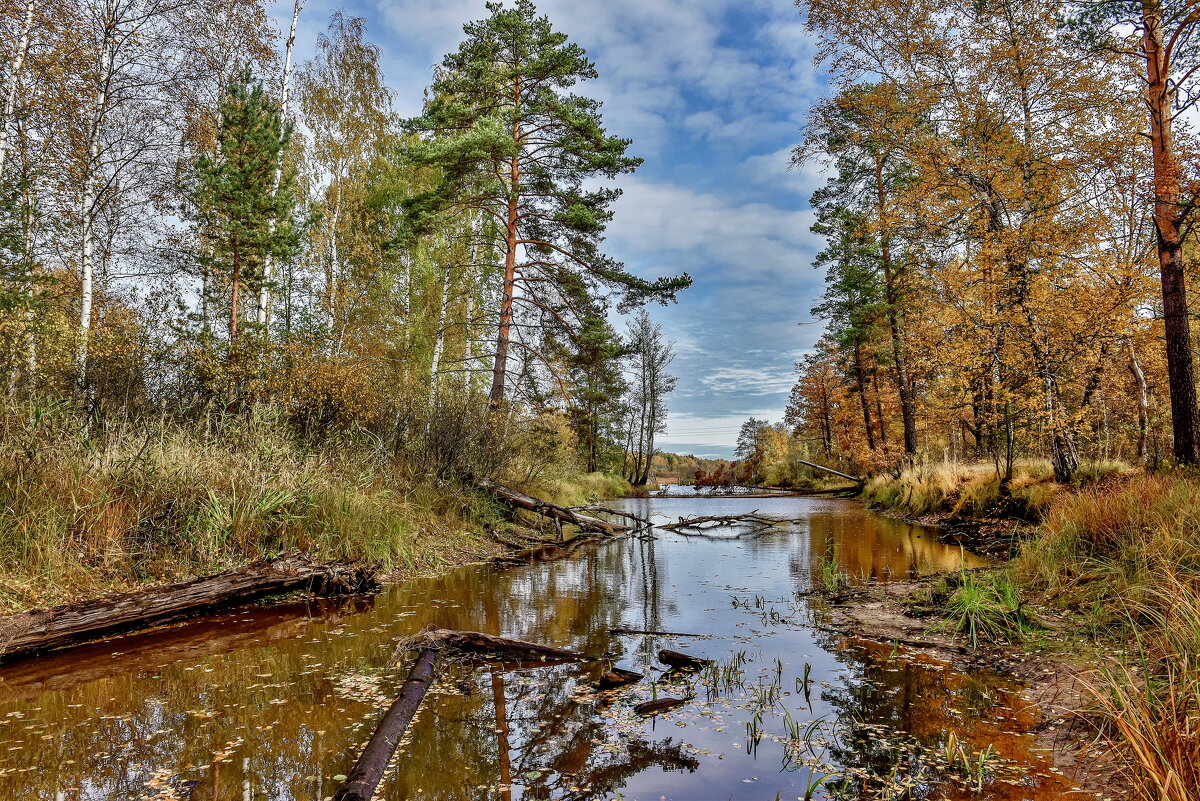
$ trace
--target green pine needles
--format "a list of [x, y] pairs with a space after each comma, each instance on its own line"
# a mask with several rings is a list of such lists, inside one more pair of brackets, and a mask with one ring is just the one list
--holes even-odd
[[511, 9], [498, 2], [488, 4], [489, 18], [465, 25], [466, 40], [439, 66], [424, 114], [408, 123], [421, 137], [405, 154], [415, 164], [436, 168], [439, 178], [435, 188], [407, 199], [403, 237], [412, 237], [437, 228], [443, 217], [477, 213], [494, 222], [497, 250], [506, 254], [491, 394], [493, 406], [503, 401], [510, 344], [522, 346], [510, 331], [524, 319], [542, 328], [557, 328], [574, 337], [586, 329], [598, 296], [615, 292], [623, 309], [655, 301], [666, 303], [692, 282], [688, 275], [646, 281], [600, 251], [603, 233], [620, 190], [596, 186], [596, 179], [611, 179], [634, 170], [643, 160], [626, 154], [631, 141], [607, 134], [603, 126], [598, 101], [569, 92], [576, 83], [598, 76], [584, 50], [552, 27], [529, 0], [519, 0]]
[[291, 139], [291, 126], [284, 121], [277, 101], [266, 93], [260, 83], [253, 83], [247, 70], [229, 83], [219, 105], [220, 120], [213, 153], [201, 153], [195, 161], [191, 211], [196, 220], [199, 238], [198, 259], [204, 273], [229, 295], [228, 339], [232, 351], [244, 313], [238, 300], [243, 289], [257, 290], [264, 282], [269, 258], [288, 258], [299, 248], [300, 232], [293, 215], [296, 205], [295, 172], [287, 163], [286, 154]]

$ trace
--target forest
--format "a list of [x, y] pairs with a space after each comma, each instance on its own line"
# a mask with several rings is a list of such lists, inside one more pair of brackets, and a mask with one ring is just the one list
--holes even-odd
[[[359, 753], [362, 723], [386, 706], [404, 647], [420, 651], [387, 748], [368, 748], [380, 778], [434, 678], [443, 640], [562, 657], [597, 674], [552, 683], [562, 706], [545, 732], [505, 706], [537, 701], [536, 686], [494, 662], [429, 704], [468, 704], [471, 715], [426, 716], [419, 759], [443, 767], [444, 750], [471, 744], [478, 785], [507, 799], [516, 780], [577, 799], [588, 762], [604, 794], [669, 771], [708, 771], [741, 792], [766, 725], [787, 726], [763, 748], [783, 748], [782, 788], [828, 799], [928, 797], [934, 785], [974, 798], [1006, 782], [990, 742], [969, 740], [965, 720], [1009, 748], [990, 711], [1054, 715], [1045, 699], [1019, 707], [989, 674], [1046, 663], [1074, 681], [1054, 723], [1028, 724], [1016, 767], [1043, 766], [1039, 737], [1068, 717], [1081, 776], [1095, 786], [1119, 775], [1130, 799], [1195, 801], [1200, 774], [1200, 423], [1193, 328], [1200, 184], [1200, 3], [1188, 0], [780, 0], [810, 47], [821, 92], [788, 145], [792, 173], [820, 179], [808, 204], [820, 252], [787, 268], [823, 279], [817, 299], [794, 298], [794, 322], [820, 321], [819, 337], [796, 336], [794, 386], [776, 421], [749, 417], [730, 460], [663, 452], [677, 353], [704, 351], [655, 321], [655, 310], [690, 300], [687, 271], [628, 269], [605, 241], [623, 186], [643, 164], [634, 141], [606, 128], [596, 61], [530, 1], [488, 2], [402, 105], [367, 19], [342, 8], [315, 22], [305, 0], [285, 2], [282, 32], [266, 0], [0, 0], [0, 614], [0, 659], [47, 649], [45, 617], [90, 617], [69, 602], [160, 598], [168, 606], [208, 577], [236, 587], [248, 571], [292, 567], [271, 586], [290, 593], [315, 574], [356, 598], [317, 603], [315, 589], [286, 621], [256, 607], [210, 643], [241, 705], [243, 658], [270, 631], [296, 648], [279, 662], [307, 676], [310, 621], [363, 635], [354, 670], [337, 663], [304, 700], [331, 717], [315, 735], [293, 719], [297, 797], [355, 798], [341, 766]], [[745, 716], [746, 743], [641, 742], [627, 763], [609, 762], [614, 708], [635, 722], [695, 702], [703, 684], [707, 703]], [[149, 708], [159, 692], [107, 651], [84, 658], [55, 693], [111, 680]], [[228, 715], [212, 724], [231, 739], [135, 788], [219, 762], [252, 737], [266, 757], [288, 745]], [[194, 645], [172, 628], [152, 679], [172, 673], [178, 709], [198, 719], [197, 678], [173, 675]], [[862, 600], [903, 606], [910, 628], [878, 634], [836, 623]], [[618, 643], [624, 637], [681, 638], [699, 653], [721, 637], [758, 648], [709, 657]], [[587, 725], [551, 769], [537, 760], [578, 717]], [[897, 659], [936, 640], [947, 671]], [[372, 704], [349, 727], [329, 711], [365, 692]], [[894, 743], [871, 726], [896, 703], [905, 726]], [[527, 739], [529, 762], [513, 777], [509, 731]], [[396, 590], [377, 601], [392, 617], [375, 626], [375, 570]], [[301, 23], [323, 29], [306, 58], [296, 46]], [[747, 685], [746, 665], [769, 652], [775, 667]], [[913, 709], [942, 716], [915, 744]], [[391, 637], [415, 608], [429, 631]], [[53, 648], [126, 627], [67, 631]], [[214, 608], [204, 602], [152, 618], [158, 624]], [[811, 720], [801, 724], [781, 705], [804, 697]], [[714, 497], [738, 512], [690, 515]], [[308, 744], [339, 726], [319, 760]], [[75, 789], [107, 770], [78, 767]], [[463, 721], [484, 726], [487, 738], [461, 735]], [[700, 487], [677, 498], [657, 483]], [[422, 784], [421, 761], [402, 781]], [[549, 644], [502, 639], [513, 631]]]
[[[503, 477], [567, 496], [647, 482], [656, 433], [664, 431], [672, 346], [643, 307], [673, 301], [689, 276], [642, 280], [602, 251], [603, 233], [619, 190], [611, 180], [637, 168], [627, 140], [605, 131], [598, 102], [573, 91], [597, 75], [585, 52], [527, 2], [488, 5], [488, 17], [465, 27], [463, 43], [434, 70], [421, 117], [401, 119], [364, 19], [337, 10], [306, 62], [293, 53], [304, 0], [295, 0], [286, 39], [273, 28], [262, 0], [181, 3], [174, 0], [13, 1], [3, 6], [3, 118], [0, 127], [0, 322], [4, 568], [22, 576], [7, 603], [22, 606], [74, 586], [225, 565], [296, 545], [401, 564], [452, 550], [452, 529], [468, 529], [488, 512], [452, 489], [476, 478]], [[591, 489], [574, 480], [595, 472]]]

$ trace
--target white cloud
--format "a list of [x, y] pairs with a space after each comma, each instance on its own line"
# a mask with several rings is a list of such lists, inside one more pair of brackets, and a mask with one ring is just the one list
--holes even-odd
[[677, 185], [633, 178], [622, 181], [623, 195], [616, 205], [616, 214], [608, 235], [614, 249], [629, 256], [653, 253], [658, 273], [687, 271], [702, 277], [715, 277], [738, 282], [790, 275], [805, 267], [812, 254], [821, 249], [820, 239], [809, 231], [814, 219], [812, 211], [788, 209], [762, 202], [737, 203], [714, 192], [699, 192]]

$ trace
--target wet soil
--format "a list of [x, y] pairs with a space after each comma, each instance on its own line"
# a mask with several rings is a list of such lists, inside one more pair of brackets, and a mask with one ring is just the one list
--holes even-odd
[[[921, 654], [964, 672], [988, 671], [1020, 681], [1022, 685], [1021, 696], [1040, 713], [1041, 720], [1032, 731], [1037, 740], [1037, 748], [1051, 759], [1054, 771], [1065, 776], [1080, 789], [1104, 798], [1125, 797], [1114, 780], [1116, 769], [1109, 754], [1095, 744], [1095, 730], [1081, 713], [1090, 703], [1086, 682], [1088, 667], [1082, 652], [1069, 653], [1073, 641], [1048, 630], [1039, 649], [1006, 642], [982, 641], [973, 649], [963, 637], [946, 631], [939, 625], [941, 619], [923, 606], [932, 585], [948, 574], [942, 573], [911, 579], [853, 587], [828, 598], [828, 629], [847, 638], [902, 647], [912, 653]], [[1040, 618], [1057, 628], [1050, 612], [1043, 610]]]

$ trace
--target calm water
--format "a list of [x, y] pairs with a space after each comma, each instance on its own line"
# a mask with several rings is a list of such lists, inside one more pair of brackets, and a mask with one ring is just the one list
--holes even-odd
[[[816, 560], [835, 558], [856, 581], [959, 568], [963, 556], [919, 527], [875, 517], [854, 502], [807, 498], [752, 499], [667, 497], [626, 501], [631, 509], [660, 519], [751, 510], [805, 521], [752, 538], [713, 540], [660, 532], [655, 539], [630, 538], [578, 550], [568, 558], [513, 568], [475, 566], [391, 588], [373, 599], [256, 607], [0, 668], [0, 799], [300, 799], [318, 801], [332, 794], [408, 671], [404, 658], [394, 666], [394, 640], [430, 626], [480, 630], [581, 650], [646, 674], [648, 679], [613, 697], [599, 697], [586, 686], [597, 667], [568, 666], [509, 672], [453, 667], [430, 694], [380, 795], [384, 799], [624, 799], [634, 801], [803, 798], [808, 787], [828, 775], [812, 797], [1051, 799], [1072, 786], [1047, 770], [1027, 733], [1038, 721], [1013, 683], [986, 675], [964, 675], [886, 644], [847, 640], [822, 629], [822, 608], [804, 595]], [[982, 795], [947, 769], [944, 744], [951, 731], [971, 756], [990, 747], [1003, 758], [986, 760]], [[664, 646], [716, 660], [715, 668], [700, 675], [665, 678], [653, 655]], [[689, 698], [678, 710], [647, 720], [632, 715], [634, 703], [670, 695]], [[703, 637], [609, 635], [612, 627], [693, 633]]]

